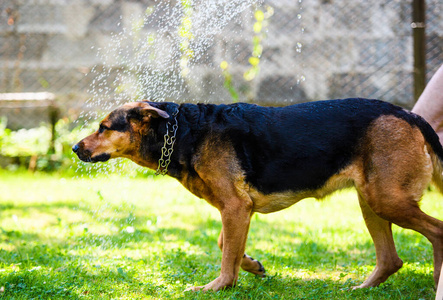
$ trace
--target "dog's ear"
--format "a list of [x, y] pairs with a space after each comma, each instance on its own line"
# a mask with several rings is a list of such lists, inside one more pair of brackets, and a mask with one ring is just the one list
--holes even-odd
[[166, 112], [150, 105], [146, 102], [134, 102], [127, 105], [129, 108], [127, 115], [128, 121], [133, 124], [133, 129], [138, 132], [142, 135], [144, 135], [150, 130], [151, 119], [156, 118], [162, 118], [166, 119], [169, 118], [169, 114]]
[[141, 114], [145, 116], [149, 116], [159, 118], [157, 117], [165, 118], [165, 119], [169, 118], [169, 114], [166, 112], [160, 109], [154, 107], [150, 105], [146, 102], [139, 102], [143, 104], [142, 105], [140, 108]]
[[166, 119], [169, 118], [169, 114], [166, 112], [158, 108], [152, 106], [145, 102], [136, 102], [130, 110], [127, 117], [136, 119], [140, 121], [149, 121], [150, 118], [162, 118]]

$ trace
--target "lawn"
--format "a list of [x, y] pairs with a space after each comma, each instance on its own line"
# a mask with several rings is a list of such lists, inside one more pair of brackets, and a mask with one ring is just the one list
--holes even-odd
[[[217, 277], [220, 267], [221, 254], [216, 243], [221, 226], [219, 212], [204, 201], [193, 196], [172, 179], [166, 177], [105, 175], [94, 178], [78, 178], [70, 176], [0, 171], [0, 299], [294, 299], [433, 299], [435, 295], [432, 274], [432, 251], [430, 243], [419, 234], [394, 226], [394, 234], [399, 255], [404, 261], [404, 267], [379, 287], [353, 291], [350, 287], [360, 284], [373, 270], [375, 263], [375, 252], [362, 218], [354, 190], [342, 191], [323, 201], [305, 200], [284, 211], [268, 215], [254, 214], [247, 245], [247, 253], [263, 263], [269, 275], [265, 278], [258, 278], [241, 270], [238, 287], [214, 293], [183, 293], [188, 286], [202, 285]], [[443, 218], [443, 197], [433, 191], [428, 191], [422, 204], [423, 209], [435, 217]]]

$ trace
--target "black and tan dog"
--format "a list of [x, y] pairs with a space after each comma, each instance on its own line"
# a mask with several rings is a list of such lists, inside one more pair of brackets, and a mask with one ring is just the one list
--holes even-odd
[[378, 286], [403, 265], [397, 254], [391, 231], [391, 223], [420, 232], [432, 243], [434, 252], [434, 280], [438, 281], [443, 258], [443, 222], [429, 216], [420, 210], [419, 203], [423, 191], [432, 180], [443, 191], [442, 170], [443, 149], [433, 129], [421, 117], [396, 106], [376, 100], [355, 99], [314, 102], [279, 108], [240, 103], [231, 105], [185, 104], [142, 102], [128, 103], [113, 111], [101, 122], [98, 130], [75, 145], [72, 149], [82, 161], [96, 162], [118, 157], [128, 158], [140, 165], [174, 177], [193, 193], [207, 201], [221, 211], [222, 227], [218, 242], [222, 252], [221, 275], [207, 285], [191, 289], [216, 290], [237, 284], [239, 268], [260, 275], [265, 273], [262, 264], [245, 254], [245, 246], [251, 217], [254, 212], [269, 213], [286, 208], [306, 197], [320, 198], [340, 188], [355, 186], [366, 225], [375, 244], [376, 256], [376, 268], [366, 281], [358, 287]]

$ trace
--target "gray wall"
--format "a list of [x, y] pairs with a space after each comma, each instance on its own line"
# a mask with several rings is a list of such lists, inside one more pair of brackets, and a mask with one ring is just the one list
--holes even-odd
[[[0, 6], [0, 92], [26, 92], [47, 91], [55, 93], [66, 112], [75, 113], [85, 108], [84, 100], [93, 97], [92, 104], [100, 105], [101, 100], [113, 98], [125, 101], [130, 97], [147, 97], [160, 100], [229, 102], [233, 99], [225, 87], [220, 62], [227, 61], [240, 100], [280, 105], [297, 102], [331, 98], [358, 97], [378, 98], [409, 107], [413, 106], [412, 73], [411, 1], [278, 0], [267, 0], [262, 3], [254, 3], [244, 10], [240, 5], [247, 5], [246, 1], [232, 0], [217, 6], [213, 1], [194, 1], [195, 6], [190, 15], [195, 36], [189, 47], [195, 47], [195, 55], [187, 63], [191, 73], [185, 78], [180, 77], [180, 58], [183, 54], [177, 32], [185, 13], [177, 1], [57, 0], [2, 0]], [[443, 61], [443, 0], [427, 1], [427, 47], [428, 77]], [[259, 8], [265, 10], [266, 5], [272, 6], [273, 14], [267, 21], [266, 33], [262, 41], [263, 51], [258, 76], [251, 81], [244, 80], [243, 74], [250, 66], [248, 61], [253, 49], [254, 11]], [[137, 33], [141, 44], [151, 38], [151, 51], [135, 46], [134, 36], [128, 38], [128, 33], [134, 34], [133, 24], [144, 16], [147, 7], [153, 8], [145, 26]], [[125, 93], [115, 93], [115, 87], [125, 89]], [[177, 14], [173, 21], [168, 19], [170, 14]], [[135, 62], [141, 64], [136, 68], [130, 66]], [[118, 35], [125, 29], [127, 34]]]

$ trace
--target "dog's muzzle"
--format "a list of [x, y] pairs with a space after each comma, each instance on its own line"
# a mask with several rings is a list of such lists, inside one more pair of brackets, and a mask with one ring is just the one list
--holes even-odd
[[77, 155], [79, 159], [85, 162], [92, 162], [91, 155], [90, 151], [84, 149], [79, 145], [81, 143], [77, 143], [79, 144], [76, 144], [72, 147], [72, 151]]
[[83, 161], [86, 162], [93, 162], [91, 163], [100, 162], [104, 162], [110, 159], [110, 154], [105, 153], [92, 157], [92, 153], [88, 150], [86, 149], [82, 149], [81, 145], [80, 144], [79, 146], [80, 142], [72, 147], [72, 151], [77, 154], [78, 158]]

